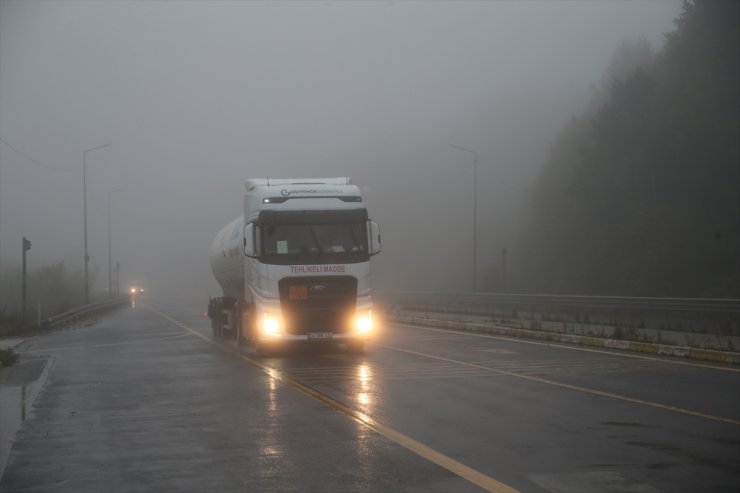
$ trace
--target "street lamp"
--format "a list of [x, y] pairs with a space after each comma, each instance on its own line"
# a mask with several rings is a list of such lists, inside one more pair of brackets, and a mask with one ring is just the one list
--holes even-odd
[[116, 296], [120, 296], [120, 263], [116, 262]]
[[22, 309], [21, 313], [22, 323], [26, 323], [26, 306], [27, 296], [26, 298], [27, 290], [27, 253], [25, 253], [31, 249], [31, 241], [24, 236], [22, 239]]
[[87, 209], [86, 202], [87, 204], [86, 183], [86, 156], [88, 152], [108, 147], [112, 144], [108, 143], [103, 145], [102, 145], [83, 151], [83, 212], [84, 234], [84, 280], [85, 300], [85, 304], [89, 304], [89, 288], [88, 265], [89, 261], [87, 236]]
[[112, 194], [123, 191], [127, 189], [127, 187], [123, 187], [108, 192], [108, 282], [108, 286], [109, 298], [112, 298], [113, 293], [112, 282], [112, 244], [111, 237], [112, 239], [111, 212], [111, 198]]
[[502, 248], [502, 269], [503, 291], [505, 294], [507, 290], [506, 283], [506, 256], [508, 252], [507, 248]]
[[473, 265], [472, 289], [475, 293], [477, 289], [476, 278], [477, 280], [477, 178], [478, 154], [476, 151], [454, 144], [449, 144], [454, 148], [474, 154], [473, 155], [474, 160], [473, 163], [474, 167], [473, 186], [473, 253], [472, 257]]

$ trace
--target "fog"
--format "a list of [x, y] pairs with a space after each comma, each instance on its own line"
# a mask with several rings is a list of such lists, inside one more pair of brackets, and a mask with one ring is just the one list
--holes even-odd
[[109, 147], [87, 153], [88, 221], [90, 268], [96, 272], [95, 291], [106, 289], [108, 262], [108, 195], [112, 190], [126, 188], [111, 195], [113, 263], [120, 262], [122, 286], [141, 282], [150, 292], [183, 295], [202, 301], [220, 292], [208, 265], [209, 246], [220, 228], [241, 213], [244, 179], [251, 177], [301, 177], [348, 176], [364, 190], [369, 215], [381, 225], [384, 251], [373, 259], [373, 283], [377, 289], [458, 291], [469, 289], [472, 227], [472, 155], [449, 146], [452, 142], [478, 152], [478, 197], [479, 275], [499, 261], [501, 248], [509, 247], [512, 263], [517, 261], [516, 240], [534, 178], [542, 166], [549, 146], [565, 123], [590, 103], [613, 54], [622, 41], [645, 37], [657, 51], [681, 8], [680, 1], [520, 2], [0, 2], [0, 223], [0, 272], [20, 266], [22, 236], [30, 238], [29, 268], [64, 260], [72, 270], [83, 266], [82, 151], [110, 143]]

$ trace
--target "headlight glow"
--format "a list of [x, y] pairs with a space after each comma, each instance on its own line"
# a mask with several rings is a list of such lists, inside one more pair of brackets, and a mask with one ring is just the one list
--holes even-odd
[[135, 293], [136, 292], [136, 288], [131, 288], [130, 291], [131, 293]]
[[282, 329], [282, 322], [279, 315], [265, 312], [263, 313], [262, 330], [265, 335], [280, 337], [283, 335], [281, 333]]
[[358, 334], [368, 334], [372, 329], [372, 314], [370, 309], [364, 311], [358, 312], [355, 319], [355, 329]]

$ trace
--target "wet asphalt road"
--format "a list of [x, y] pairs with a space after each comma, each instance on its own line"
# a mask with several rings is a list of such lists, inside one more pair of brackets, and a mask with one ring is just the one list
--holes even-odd
[[300, 349], [265, 358], [228, 342], [214, 343], [201, 307], [178, 301], [153, 302], [111, 315], [90, 326], [51, 334], [28, 341], [20, 349], [27, 364], [47, 363], [48, 380], [15, 441], [0, 487], [0, 492], [272, 491], [407, 491], [430, 492], [503, 491], [542, 492], [740, 492], [740, 370], [666, 359], [392, 325], [360, 356], [330, 346]]

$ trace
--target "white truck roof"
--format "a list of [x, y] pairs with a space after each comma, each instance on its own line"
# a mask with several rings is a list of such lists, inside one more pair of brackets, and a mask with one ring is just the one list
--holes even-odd
[[251, 191], [258, 187], [266, 187], [292, 185], [350, 185], [351, 181], [349, 177], [337, 177], [333, 178], [323, 178], [301, 179], [281, 179], [259, 178], [245, 180], [245, 186], [246, 191]]
[[355, 209], [364, 207], [361, 190], [355, 185], [351, 184], [349, 177], [338, 177], [336, 178], [289, 179], [249, 179], [245, 181], [244, 214], [247, 222], [251, 221], [263, 210], [291, 211], [300, 210], [322, 210]]

